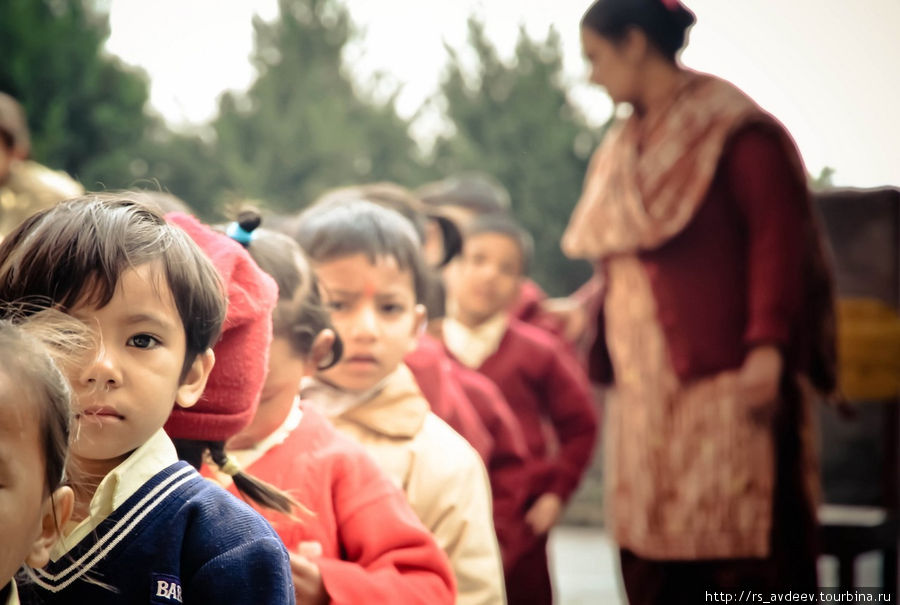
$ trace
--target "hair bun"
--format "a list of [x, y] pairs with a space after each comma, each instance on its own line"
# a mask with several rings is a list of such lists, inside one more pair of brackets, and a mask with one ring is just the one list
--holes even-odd
[[259, 210], [254, 207], [246, 207], [238, 213], [236, 222], [246, 232], [251, 233], [261, 225], [261, 221], [262, 219]]

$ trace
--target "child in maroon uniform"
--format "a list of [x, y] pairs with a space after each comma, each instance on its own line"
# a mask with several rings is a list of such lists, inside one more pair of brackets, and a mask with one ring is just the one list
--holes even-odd
[[530, 237], [509, 218], [495, 215], [478, 218], [465, 230], [462, 256], [453, 282], [449, 284], [449, 315], [437, 328], [447, 348], [459, 361], [492, 379], [503, 393], [517, 417], [524, 433], [529, 451], [528, 467], [529, 496], [526, 502], [522, 532], [533, 537], [530, 545], [506, 575], [509, 603], [551, 603], [552, 595], [546, 556], [547, 533], [557, 521], [565, 503], [574, 491], [590, 461], [597, 430], [597, 422], [586, 377], [563, 344], [546, 332], [512, 318], [507, 310], [518, 295], [531, 255]]

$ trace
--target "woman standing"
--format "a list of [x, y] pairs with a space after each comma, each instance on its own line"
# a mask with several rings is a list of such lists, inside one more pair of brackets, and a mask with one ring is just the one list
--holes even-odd
[[729, 82], [683, 68], [677, 59], [695, 15], [675, 0], [596, 0], [581, 21], [582, 47], [592, 67], [591, 82], [604, 87], [616, 105], [630, 105], [631, 114], [614, 125], [591, 161], [583, 192], [561, 244], [568, 256], [593, 260], [604, 292], [593, 312], [598, 321], [591, 362], [594, 376], [615, 377], [608, 401], [606, 476], [612, 535], [620, 547], [623, 581], [631, 603], [703, 602], [704, 592], [728, 587], [778, 591], [816, 587], [815, 510], [818, 479], [812, 445], [810, 403], [814, 388], [833, 390], [832, 289], [809, 200], [804, 169], [793, 141], [780, 124]]

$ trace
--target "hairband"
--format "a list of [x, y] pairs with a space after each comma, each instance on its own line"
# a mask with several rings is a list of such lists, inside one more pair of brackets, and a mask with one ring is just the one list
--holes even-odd
[[679, 0], [661, 0], [661, 2], [668, 10], [673, 11], [677, 10], [679, 7]]
[[242, 472], [241, 467], [237, 463], [231, 456], [227, 456], [225, 461], [223, 465], [219, 467], [220, 471], [232, 477]]
[[253, 232], [245, 230], [237, 221], [234, 221], [229, 224], [226, 229], [226, 234], [246, 248], [249, 245], [253, 238]]

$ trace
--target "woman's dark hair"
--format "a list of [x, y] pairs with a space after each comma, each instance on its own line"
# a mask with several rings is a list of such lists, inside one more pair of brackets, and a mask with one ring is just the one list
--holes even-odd
[[287, 339], [296, 353], [305, 356], [309, 354], [317, 336], [326, 328], [335, 332], [335, 341], [332, 347], [332, 353], [325, 366], [317, 369], [325, 370], [338, 362], [342, 354], [342, 342], [333, 327], [328, 313], [322, 304], [315, 282], [315, 278], [305, 254], [296, 241], [285, 234], [260, 227], [263, 219], [256, 208], [245, 208], [239, 213], [237, 223], [242, 231], [250, 235], [245, 247], [258, 266], [275, 280], [279, 293], [278, 303], [273, 313], [273, 335]]
[[420, 242], [412, 224], [397, 212], [362, 199], [339, 199], [315, 204], [300, 215], [296, 238], [301, 247], [315, 264], [357, 254], [363, 254], [374, 264], [381, 256], [395, 259], [400, 269], [411, 273], [416, 301], [420, 303], [427, 299], [426, 270], [421, 254]]
[[659, 0], [596, 0], [583, 15], [581, 25], [614, 42], [620, 42], [631, 28], [640, 29], [665, 58], [674, 62], [676, 57], [685, 44], [687, 31], [696, 21], [695, 15], [679, 2]]

